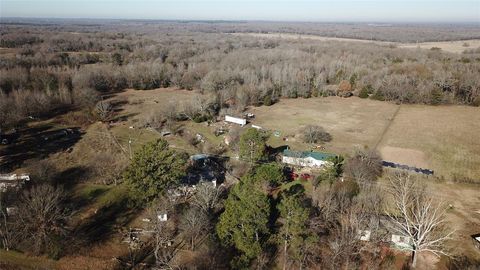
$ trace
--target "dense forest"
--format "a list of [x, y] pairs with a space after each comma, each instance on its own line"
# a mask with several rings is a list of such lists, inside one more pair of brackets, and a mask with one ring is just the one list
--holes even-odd
[[[175, 87], [187, 89], [198, 89], [216, 96], [220, 107], [228, 100], [235, 100], [235, 110], [241, 111], [247, 105], [271, 104], [283, 97], [294, 98], [308, 98], [312, 96], [357, 95], [361, 97], [403, 103], [446, 104], [463, 104], [476, 106], [480, 105], [480, 53], [474, 48], [467, 48], [464, 54], [447, 53], [434, 48], [430, 50], [398, 49], [394, 45], [386, 46], [359, 43], [321, 42], [305, 40], [283, 40], [242, 37], [220, 33], [226, 26], [235, 24], [218, 24], [219, 31], [207, 31], [218, 26], [213, 23], [145, 23], [134, 21], [124, 25], [117, 22], [102, 24], [89, 23], [79, 24], [3, 24], [1, 30], [0, 86], [2, 95], [0, 107], [2, 124], [7, 125], [23, 117], [40, 115], [52, 109], [68, 105], [85, 106], [98, 96], [108, 92], [131, 88], [144, 90], [162, 87]], [[476, 36], [473, 29], [469, 36]]]

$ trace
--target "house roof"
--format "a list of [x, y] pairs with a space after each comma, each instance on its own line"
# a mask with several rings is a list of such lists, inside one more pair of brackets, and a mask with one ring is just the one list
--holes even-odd
[[330, 153], [319, 152], [307, 151], [302, 151], [304, 152], [298, 151], [292, 151], [288, 149], [283, 150], [283, 155], [288, 157], [303, 158], [311, 157], [317, 160], [322, 160], [324, 161], [330, 159], [328, 158], [333, 158], [337, 156], [337, 155]]

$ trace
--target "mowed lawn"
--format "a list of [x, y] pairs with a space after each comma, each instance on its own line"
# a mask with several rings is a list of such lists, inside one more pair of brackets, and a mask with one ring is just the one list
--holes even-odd
[[414, 159], [415, 157], [402, 156], [402, 149], [421, 151], [426, 164], [435, 171], [435, 174], [450, 179], [455, 175], [472, 179], [480, 180], [480, 108], [476, 107], [460, 106], [434, 106], [412, 105], [402, 105], [395, 119], [385, 135], [379, 148], [390, 147], [400, 148], [397, 155], [397, 159]]
[[[377, 148], [384, 156], [388, 160], [409, 165], [433, 169], [436, 175], [451, 179], [454, 175], [476, 179], [480, 178], [480, 108], [465, 106], [437, 106], [415, 105], [398, 105], [391, 103], [355, 98], [326, 97], [328, 98], [294, 99], [283, 99], [278, 103], [270, 107], [263, 106], [250, 109], [256, 116], [252, 123], [273, 131], [281, 131], [281, 138], [272, 138], [271, 142], [274, 146], [285, 145], [300, 149], [310, 149], [310, 145], [301, 143], [300, 134], [303, 127], [310, 124], [320, 125], [333, 136], [333, 140], [325, 145], [326, 151], [349, 155], [355, 147], [361, 147]], [[297, 135], [288, 141], [282, 141], [283, 136]]]

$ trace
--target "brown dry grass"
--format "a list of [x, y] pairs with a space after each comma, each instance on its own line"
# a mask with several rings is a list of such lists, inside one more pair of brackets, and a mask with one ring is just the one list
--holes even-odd
[[[474, 179], [480, 179], [480, 108], [476, 107], [458, 106], [435, 106], [413, 105], [402, 105], [400, 110], [381, 143], [380, 147], [389, 146], [416, 150], [424, 153], [426, 162], [430, 168], [434, 170], [436, 175], [440, 175], [450, 179], [454, 174]], [[399, 157], [404, 159], [409, 157]]]
[[[232, 35], [246, 36], [250, 36], [264, 38], [298, 39], [306, 39], [320, 41], [330, 41], [351, 42], [370, 43], [387, 46], [393, 45], [399, 48], [416, 49], [430, 49], [434, 47], [439, 48], [444, 51], [448, 52], [457, 53], [461, 53], [467, 49], [476, 48], [480, 47], [480, 39], [464, 40], [451, 41], [431, 42], [409, 43], [405, 43], [382, 41], [375, 41], [362, 39], [344, 38], [327, 37], [315, 35], [301, 35], [297, 34], [277, 33], [236, 33]], [[464, 46], [465, 43], [468, 44], [468, 48]]]
[[325, 128], [327, 132], [331, 133], [333, 140], [326, 144], [326, 150], [343, 154], [350, 154], [354, 147], [375, 147], [385, 129], [388, 128], [377, 149], [387, 149], [388, 158], [392, 161], [412, 165], [424, 166], [434, 170], [436, 174], [449, 179], [455, 174], [461, 176], [476, 179], [480, 178], [480, 108], [463, 106], [443, 106], [403, 105], [389, 127], [389, 123], [398, 107], [391, 103], [354, 98], [327, 97], [329, 98], [295, 99], [286, 99], [270, 107], [260, 107], [250, 109], [256, 116], [252, 123], [269, 129], [281, 131], [282, 136], [298, 134], [296, 139], [285, 142], [278, 138], [272, 138], [271, 143], [275, 146], [286, 144], [299, 149], [309, 149], [309, 145], [299, 142], [298, 135], [302, 127], [308, 124], [316, 124]]
[[252, 108], [251, 110], [256, 116], [252, 123], [268, 129], [281, 131], [281, 137], [289, 135], [297, 135], [294, 141], [283, 142], [279, 139], [273, 138], [272, 142], [275, 146], [286, 144], [296, 148], [308, 149], [309, 145], [303, 144], [298, 135], [301, 131], [302, 127], [311, 124], [322, 126], [325, 130], [331, 134], [333, 138], [332, 142], [326, 144], [327, 151], [336, 152], [346, 154], [351, 152], [354, 147], [362, 147], [367, 146], [372, 147], [377, 143], [379, 135], [382, 133], [390, 118], [396, 110], [397, 106], [390, 103], [353, 98], [347, 99], [336, 97], [330, 97], [326, 98], [296, 99], [284, 99], [272, 106]]

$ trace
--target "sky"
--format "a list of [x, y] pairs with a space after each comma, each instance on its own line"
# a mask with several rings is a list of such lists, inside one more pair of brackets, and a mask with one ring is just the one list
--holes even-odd
[[169, 20], [173, 19], [194, 20], [256, 20], [279, 21], [298, 21], [373, 22], [469, 22], [480, 23], [480, 0], [255, 0], [111, 0], [0, 0], [0, 17], [66, 18], [97, 18], [120, 19], [160, 19]]

